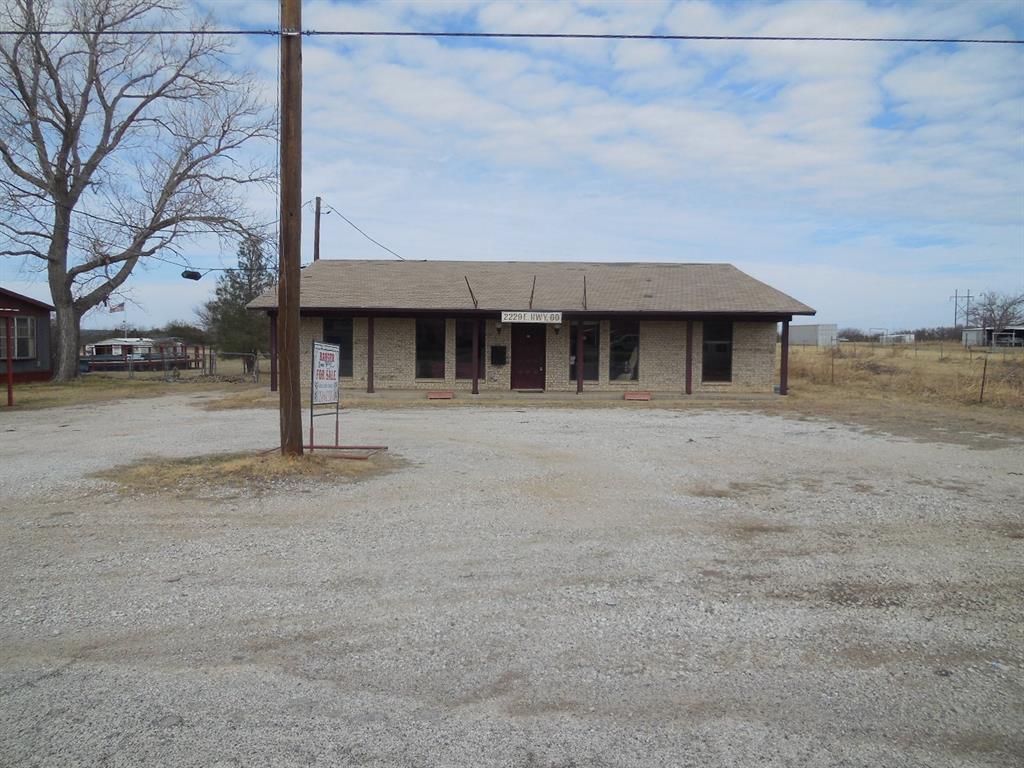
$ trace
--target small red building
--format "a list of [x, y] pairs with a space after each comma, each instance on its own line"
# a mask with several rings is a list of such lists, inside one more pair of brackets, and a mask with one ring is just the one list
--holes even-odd
[[[0, 287], [0, 381], [6, 381], [9, 356], [12, 362], [13, 378], [15, 382], [40, 381], [50, 380], [52, 374], [50, 347], [50, 314], [55, 308], [51, 305]], [[8, 335], [12, 341], [8, 351]]]

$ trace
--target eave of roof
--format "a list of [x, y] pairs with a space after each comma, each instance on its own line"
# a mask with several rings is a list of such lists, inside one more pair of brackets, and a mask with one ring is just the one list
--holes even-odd
[[[420, 262], [321, 260], [302, 269], [302, 312], [329, 311], [481, 313], [528, 309], [578, 314], [686, 316], [725, 314], [774, 317], [815, 314], [814, 309], [727, 264], [449, 261]], [[276, 310], [276, 289], [271, 289], [249, 304], [250, 309]]]
[[50, 311], [54, 311], [54, 306], [42, 301], [23, 295], [2, 287], [0, 287], [0, 296], [10, 298], [35, 307], [41, 310]]

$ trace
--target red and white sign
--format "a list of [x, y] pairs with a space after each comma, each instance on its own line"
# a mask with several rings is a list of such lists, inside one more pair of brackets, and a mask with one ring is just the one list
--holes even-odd
[[339, 380], [340, 354], [339, 346], [314, 341], [313, 346], [312, 384], [311, 401], [313, 405], [332, 404], [339, 402], [338, 384]]

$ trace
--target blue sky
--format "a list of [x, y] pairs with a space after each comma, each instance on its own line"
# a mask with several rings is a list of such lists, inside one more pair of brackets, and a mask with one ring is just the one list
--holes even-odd
[[[951, 322], [953, 289], [1023, 291], [1024, 281], [1024, 46], [979, 46], [747, 42], [507, 41], [370, 38], [307, 38], [304, 43], [304, 200], [318, 195], [376, 238], [409, 259], [532, 259], [730, 262], [817, 308], [822, 323], [893, 329]], [[1024, 2], [787, 2], [783, 3], [453, 2], [304, 2], [304, 27], [313, 29], [964, 37], [1024, 37]], [[180, 280], [173, 268], [151, 267], [131, 280], [129, 322], [145, 325], [187, 318], [213, 291], [215, 274], [196, 284]], [[195, 5], [226, 27], [269, 28], [277, 24], [277, 0], [212, 0]], [[237, 38], [233, 65], [253, 71], [272, 105], [276, 95], [277, 45], [273, 39]], [[326, 258], [387, 258], [335, 215], [323, 220], [322, 252]], [[231, 266], [234, 254], [200, 241], [185, 254], [197, 267]], [[0, 282], [45, 298], [45, 284], [11, 264], [0, 264]], [[253, 190], [250, 205], [269, 221], [277, 216], [273, 192]], [[309, 211], [302, 246], [309, 260], [313, 218]], [[110, 315], [93, 313], [86, 326], [108, 326]]]

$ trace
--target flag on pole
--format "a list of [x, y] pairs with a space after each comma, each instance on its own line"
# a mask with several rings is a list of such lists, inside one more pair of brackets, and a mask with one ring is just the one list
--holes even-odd
[[111, 304], [109, 307], [109, 312], [112, 313], [125, 312], [125, 304], [126, 303], [122, 302], [117, 304]]

